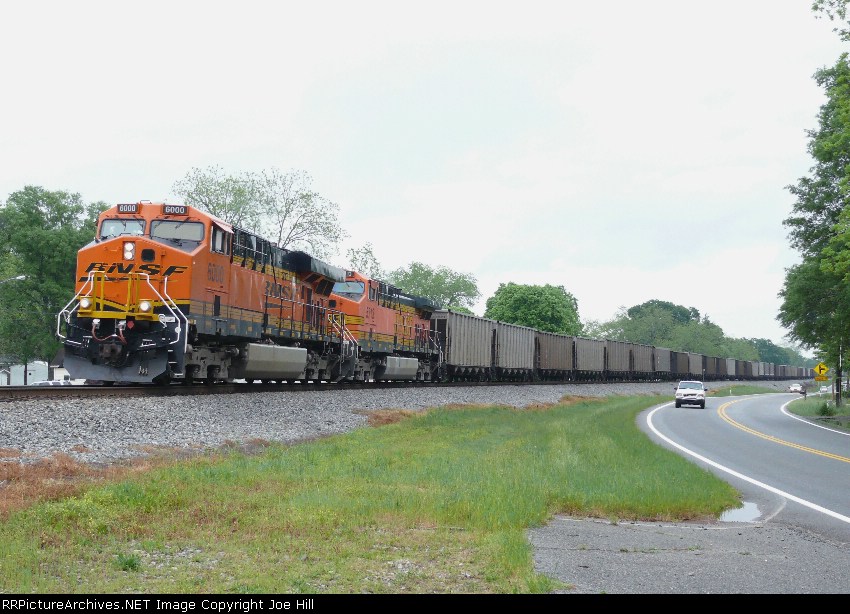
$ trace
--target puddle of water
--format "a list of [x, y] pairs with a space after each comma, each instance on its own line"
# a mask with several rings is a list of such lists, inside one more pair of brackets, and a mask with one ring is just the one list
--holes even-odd
[[755, 522], [760, 514], [756, 504], [748, 502], [744, 502], [742, 508], [728, 510], [721, 515], [720, 521], [733, 522]]

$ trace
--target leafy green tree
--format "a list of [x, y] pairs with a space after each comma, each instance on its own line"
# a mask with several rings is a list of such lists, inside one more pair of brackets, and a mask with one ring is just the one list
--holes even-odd
[[588, 320], [582, 323], [581, 328], [581, 335], [588, 338], [601, 339], [609, 339], [623, 341], [629, 340], [624, 328], [627, 323], [628, 319], [623, 308], [621, 308], [613, 319], [606, 322], [595, 320]]
[[[734, 358], [739, 360], [752, 361], [759, 360], [758, 352], [756, 348], [749, 340], [741, 338], [726, 338], [721, 352], [718, 356], [724, 358]], [[781, 364], [790, 364], [788, 363], [778, 363]]]
[[[850, 198], [850, 64], [846, 53], [841, 55], [835, 66], [818, 71], [814, 79], [825, 89], [827, 100], [821, 107], [818, 116], [819, 128], [809, 132], [808, 150], [815, 161], [810, 173], [788, 188], [796, 198], [791, 216], [785, 220], [792, 246], [800, 252], [803, 262], [788, 269], [780, 296], [783, 300], [777, 319], [790, 330], [789, 337], [807, 348], [817, 348], [817, 353], [833, 364], [840, 364], [850, 338], [850, 287], [847, 282], [850, 269], [850, 231], [850, 214], [846, 211]], [[844, 14], [844, 3], [820, 3]]]
[[802, 356], [798, 353], [789, 348], [784, 348], [776, 345], [771, 340], [760, 338], [748, 339], [756, 348], [758, 352], [758, 360], [775, 364], [802, 365]]
[[511, 283], [501, 284], [493, 296], [487, 299], [484, 317], [506, 322], [535, 328], [542, 331], [573, 335], [581, 334], [582, 328], [578, 313], [577, 299], [562, 286], [553, 286], [548, 284], [543, 286], [522, 285]]
[[[850, 200], [850, 61], [844, 52], [833, 67], [821, 69], [815, 73], [815, 80], [825, 91], [827, 99], [818, 112], [818, 128], [808, 132], [809, 140], [807, 148], [814, 161], [809, 173], [788, 188], [796, 198], [792, 215], [783, 222], [790, 230], [791, 245], [800, 252], [803, 262], [786, 270], [785, 282], [780, 296], [783, 300], [777, 319], [792, 332], [787, 336], [807, 348], [817, 348], [817, 355], [824, 360], [840, 365], [850, 337], [850, 288], [847, 283], [850, 266], [848, 231], [850, 216], [847, 211]], [[850, 41], [850, 31], [847, 20], [847, 0], [814, 0], [812, 8], [818, 18], [824, 16], [838, 23], [834, 29], [843, 41]], [[839, 367], [835, 375], [840, 379], [842, 375]]]
[[673, 331], [670, 344], [672, 349], [677, 349], [681, 351], [700, 353], [709, 356], [720, 356], [725, 337], [721, 328], [713, 323], [700, 323], [692, 321], [676, 327]]
[[400, 268], [390, 272], [387, 281], [411, 294], [430, 299], [440, 306], [455, 309], [462, 307], [471, 308], [480, 296], [475, 277], [469, 274], [454, 271], [444, 266], [433, 268], [421, 262], [411, 262], [408, 268]]
[[839, 274], [824, 268], [818, 259], [810, 257], [787, 270], [784, 285], [779, 295], [783, 299], [777, 318], [783, 326], [789, 329], [789, 336], [808, 348], [818, 348], [818, 354], [832, 364], [839, 364], [839, 354], [846, 352], [850, 334], [850, 290]]
[[809, 140], [808, 150], [815, 162], [808, 175], [799, 179], [797, 184], [786, 186], [796, 199], [790, 216], [782, 223], [788, 228], [792, 247], [798, 250], [804, 258], [819, 257], [828, 244], [841, 212], [850, 201], [847, 194], [850, 187], [850, 65], [846, 52], [832, 68], [825, 68], [816, 72], [815, 81], [826, 90], [827, 100], [821, 107], [818, 115], [819, 129], [808, 131]]
[[624, 333], [624, 339], [632, 342], [661, 347], [671, 348], [676, 328], [690, 322], [688, 309], [679, 306], [675, 309], [668, 308], [667, 305], [673, 305], [662, 301], [648, 301], [637, 309], [633, 307], [621, 315], [621, 327]]
[[595, 339], [608, 338], [615, 338], [606, 334], [605, 329], [606, 323], [595, 319], [588, 319], [581, 322], [582, 336]]
[[693, 321], [700, 322], [700, 313], [697, 309], [674, 304], [670, 302], [654, 299], [630, 308], [627, 312], [628, 317], [635, 319], [641, 318], [645, 311], [652, 311], [653, 318], [663, 311], [669, 312], [674, 322], [681, 324], [685, 324]]
[[338, 242], [347, 235], [339, 223], [339, 206], [312, 190], [310, 176], [302, 171], [282, 172], [276, 169], [264, 170], [258, 173], [243, 173], [239, 175], [227, 175], [219, 166], [205, 169], [194, 168], [181, 180], [174, 183], [172, 190], [186, 203], [216, 216], [233, 225], [246, 229], [277, 243], [280, 247], [307, 251], [318, 258], [325, 258], [336, 252]]
[[0, 209], [0, 261], [5, 272], [26, 276], [26, 280], [3, 283], [0, 287], [0, 301], [3, 316], [0, 320], [0, 355], [14, 358], [23, 363], [36, 359], [50, 361], [61, 346], [56, 338], [56, 314], [74, 297], [76, 251], [94, 238], [97, 215], [109, 206], [103, 202], [84, 204], [80, 195], [61, 191], [48, 191], [41, 187], [27, 186], [22, 190], [11, 194]]

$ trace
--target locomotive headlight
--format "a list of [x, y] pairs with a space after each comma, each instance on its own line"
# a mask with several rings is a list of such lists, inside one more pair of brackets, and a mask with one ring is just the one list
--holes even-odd
[[83, 297], [82, 299], [81, 297], [79, 304], [79, 308], [82, 310], [86, 310], [90, 309], [92, 305], [92, 300], [88, 297]]
[[135, 256], [135, 242], [125, 242], [123, 245], [123, 256], [125, 260], [133, 260]]
[[140, 312], [147, 313], [151, 311], [152, 306], [150, 301], [146, 300], [141, 300], [138, 307]]

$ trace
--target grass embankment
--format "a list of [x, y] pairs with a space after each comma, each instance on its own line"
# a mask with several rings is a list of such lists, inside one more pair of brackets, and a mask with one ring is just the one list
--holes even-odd
[[806, 398], [796, 399], [788, 405], [788, 411], [797, 415], [804, 417], [817, 419], [825, 425], [845, 430], [850, 430], [850, 411], [847, 399], [842, 399], [842, 405], [836, 407], [835, 401], [830, 394], [808, 394]]
[[665, 399], [646, 396], [565, 400], [556, 406], [518, 410], [497, 407], [436, 409], [425, 412], [375, 411], [374, 416], [399, 421], [290, 447], [272, 446], [257, 456], [233, 451], [176, 462], [116, 481], [85, 487], [76, 494], [8, 513], [0, 525], [0, 592], [77, 593], [363, 593], [535, 593], [553, 590], [553, 581], [534, 572], [526, 528], [544, 523], [555, 513], [624, 519], [675, 520], [714, 517], [740, 504], [738, 494], [730, 485], [673, 452], [652, 443], [636, 426], [637, 413]]

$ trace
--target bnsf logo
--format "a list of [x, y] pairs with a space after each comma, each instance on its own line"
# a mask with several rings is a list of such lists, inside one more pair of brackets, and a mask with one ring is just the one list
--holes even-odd
[[[136, 267], [135, 263], [130, 263], [126, 264], [119, 262], [111, 263], [97, 262], [93, 262], [86, 268], [86, 274], [96, 271], [112, 274], [126, 275], [132, 272], [146, 273], [152, 276], [162, 275], [164, 277], [182, 274], [189, 267], [172, 265], [163, 270], [161, 265], [152, 263], [140, 265]], [[87, 281], [88, 275], [80, 277], [79, 281]]]

